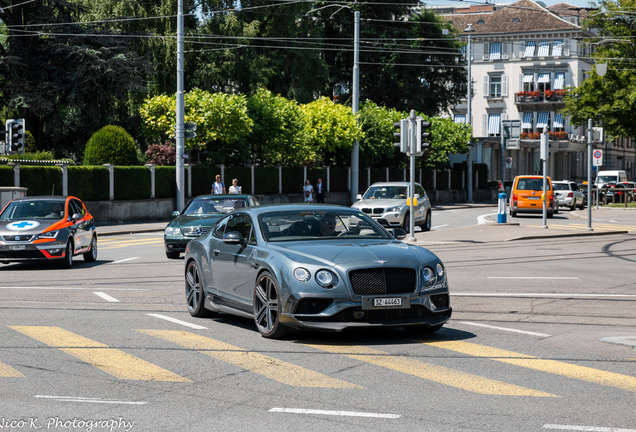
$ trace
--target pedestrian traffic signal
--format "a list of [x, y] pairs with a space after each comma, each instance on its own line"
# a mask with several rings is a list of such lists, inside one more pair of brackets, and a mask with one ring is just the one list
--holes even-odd
[[6, 124], [7, 130], [7, 150], [19, 154], [23, 154], [25, 149], [25, 138], [24, 119], [16, 119], [18, 120], [9, 119]]
[[422, 152], [422, 149], [430, 146], [430, 142], [431, 134], [427, 129], [431, 127], [431, 122], [425, 121], [420, 117], [416, 117], [416, 147], [415, 152]]
[[185, 128], [184, 137], [187, 139], [191, 139], [195, 138], [197, 134], [196, 135], [197, 124], [195, 123], [184, 123], [184, 130]]

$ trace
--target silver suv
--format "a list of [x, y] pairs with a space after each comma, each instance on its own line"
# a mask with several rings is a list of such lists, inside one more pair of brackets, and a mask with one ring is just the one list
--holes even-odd
[[[412, 195], [408, 193], [410, 186], [410, 182], [376, 182], [371, 185], [364, 194], [357, 196], [358, 201], [351, 206], [358, 209], [374, 218], [385, 227], [401, 227], [408, 231], [410, 227], [409, 217], [410, 213], [410, 208], [407, 204], [407, 197]], [[415, 197], [417, 200], [417, 204], [414, 209], [414, 226], [421, 226], [423, 231], [429, 231], [431, 228], [431, 208], [430, 201], [423, 187], [419, 184], [415, 182]]]
[[556, 195], [555, 202], [558, 198], [558, 205], [568, 207], [572, 210], [578, 207], [581, 210], [585, 208], [585, 196], [576, 183], [572, 181], [562, 180], [564, 181], [552, 181], [552, 185]]

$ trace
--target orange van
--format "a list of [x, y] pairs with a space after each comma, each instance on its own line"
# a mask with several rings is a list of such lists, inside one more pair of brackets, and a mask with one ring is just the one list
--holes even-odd
[[[542, 199], [543, 189], [543, 176], [521, 175], [523, 176], [516, 176], [512, 185], [510, 201], [510, 215], [515, 218], [518, 213], [543, 213], [543, 207]], [[546, 190], [546, 197], [547, 217], [552, 218], [557, 211], [553, 188], [551, 182], [550, 177], [547, 177]]]

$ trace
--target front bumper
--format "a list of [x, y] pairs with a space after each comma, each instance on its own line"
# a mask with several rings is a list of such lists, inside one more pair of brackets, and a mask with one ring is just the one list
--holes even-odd
[[6, 262], [15, 261], [46, 260], [53, 260], [65, 258], [65, 252], [66, 244], [58, 241], [38, 244], [11, 242], [4, 242], [0, 243], [0, 261]]

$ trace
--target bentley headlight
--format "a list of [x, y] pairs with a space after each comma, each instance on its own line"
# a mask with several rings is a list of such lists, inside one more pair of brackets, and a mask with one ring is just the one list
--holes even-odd
[[423, 273], [424, 281], [426, 285], [430, 285], [434, 284], [436, 280], [436, 276], [434, 270], [430, 267], [425, 267], [423, 271]]
[[337, 275], [333, 272], [329, 270], [319, 270], [315, 275], [316, 282], [323, 288], [334, 288], [338, 283], [338, 279]]
[[439, 278], [442, 278], [444, 275], [445, 271], [443, 265], [440, 263], [438, 263], [436, 267], [437, 275], [438, 273]]
[[180, 235], [182, 234], [180, 228], [176, 227], [173, 227], [167, 226], [164, 232], [166, 236], [171, 236]]
[[38, 236], [38, 238], [45, 239], [55, 239], [57, 236], [59, 232], [58, 230], [53, 230], [55, 231], [51, 231], [40, 233]]
[[308, 281], [310, 278], [310, 273], [307, 269], [298, 267], [300, 268], [298, 268], [294, 269], [293, 273], [295, 278], [299, 281], [304, 282]]

